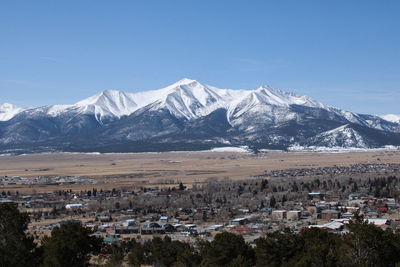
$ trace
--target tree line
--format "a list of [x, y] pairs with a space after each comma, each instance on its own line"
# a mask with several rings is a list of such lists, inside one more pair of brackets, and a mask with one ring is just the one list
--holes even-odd
[[[299, 234], [288, 229], [267, 234], [251, 243], [247, 243], [242, 236], [226, 232], [217, 234], [212, 241], [199, 239], [195, 243], [190, 243], [174, 240], [167, 236], [163, 238], [155, 236], [152, 240], [142, 241], [133, 239], [110, 245], [103, 243], [102, 239], [93, 236], [91, 231], [77, 223], [72, 222], [63, 224], [53, 229], [50, 237], [43, 237], [40, 243], [35, 243], [33, 237], [26, 232], [30, 217], [25, 213], [20, 213], [15, 204], [5, 203], [0, 205], [0, 266], [41, 266], [45, 267], [94, 266], [136, 266], [147, 265], [171, 267], [184, 266], [192, 267], [220, 266], [224, 267], [271, 266], [396, 266], [400, 261], [400, 235], [390, 230], [383, 230], [369, 223], [356, 213], [348, 225], [348, 232], [341, 235], [328, 232], [317, 228], [303, 229]], [[108, 260], [97, 264], [89, 261], [95, 255], [102, 255]]]

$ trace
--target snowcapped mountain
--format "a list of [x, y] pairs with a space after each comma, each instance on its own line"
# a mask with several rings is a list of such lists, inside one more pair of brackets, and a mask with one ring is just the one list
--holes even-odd
[[[149, 110], [165, 109], [178, 118], [190, 120], [205, 116], [220, 108], [227, 109], [228, 120], [234, 125], [241, 124], [240, 118], [245, 114], [263, 114], [268, 121], [275, 122], [280, 122], [296, 118], [296, 112], [287, 111], [291, 106], [301, 106], [318, 109], [323, 109], [343, 118], [351, 123], [357, 123], [383, 129], [384, 127], [375, 121], [381, 121], [380, 117], [374, 116], [364, 119], [360, 115], [330, 107], [313, 100], [307, 96], [302, 96], [286, 92], [267, 86], [262, 86], [255, 90], [243, 90], [221, 89], [203, 84], [197, 81], [185, 78], [165, 88], [135, 93], [129, 93], [113, 90], [107, 90], [71, 105], [61, 105], [47, 106], [29, 110], [31, 115], [44, 113], [54, 117], [67, 113], [84, 114], [94, 115], [97, 121], [101, 122], [105, 119], [117, 119], [131, 114], [145, 107]], [[391, 125], [390, 130], [395, 126]]]
[[132, 93], [113, 90], [104, 91], [71, 105], [55, 105], [17, 111], [0, 122], [0, 149], [16, 150], [25, 147], [73, 151], [151, 151], [206, 148], [215, 146], [232, 145], [245, 145], [263, 148], [284, 148], [294, 144], [305, 144], [312, 145], [370, 147], [381, 145], [400, 145], [400, 125], [377, 116], [354, 113], [327, 106], [308, 97], [285, 92], [268, 86], [262, 86], [254, 90], [243, 90], [221, 89], [190, 79], [183, 79], [162, 89]]
[[[52, 116], [57, 116], [63, 113], [73, 112], [83, 114], [94, 114], [99, 121], [105, 117], [112, 117], [119, 118], [126, 115], [129, 115], [140, 109], [150, 105], [151, 110], [166, 108], [178, 118], [193, 119], [209, 114], [219, 108], [226, 108], [230, 116], [239, 116], [248, 110], [256, 108], [262, 109], [262, 106], [266, 105], [287, 107], [294, 104], [312, 107], [327, 108], [322, 104], [312, 100], [306, 96], [300, 96], [284, 92], [267, 86], [263, 86], [255, 90], [241, 90], [221, 89], [203, 84], [197, 81], [185, 78], [165, 88], [135, 93], [129, 93], [113, 90], [107, 90], [71, 105], [62, 105], [48, 106], [32, 110], [31, 112], [38, 112], [43, 111]], [[239, 108], [240, 112], [237, 114]]]
[[384, 115], [381, 115], [380, 117], [388, 121], [395, 123], [400, 124], [400, 115], [394, 114], [388, 114]]
[[3, 103], [5, 104], [0, 104], [0, 121], [7, 121], [9, 120], [25, 109], [18, 107], [8, 103]]

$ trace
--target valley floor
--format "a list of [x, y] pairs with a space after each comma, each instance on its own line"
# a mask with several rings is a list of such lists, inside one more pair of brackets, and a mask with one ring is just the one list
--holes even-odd
[[237, 180], [248, 179], [274, 170], [312, 168], [335, 166], [347, 166], [357, 164], [400, 164], [400, 150], [384, 150], [377, 151], [337, 153], [293, 152], [269, 151], [259, 155], [235, 152], [180, 152], [121, 154], [89, 154], [57, 153], [5, 156], [0, 156], [0, 177], [2, 190], [18, 191], [23, 193], [36, 192], [51, 192], [62, 189], [83, 190], [95, 188], [137, 188], [146, 185], [166, 186], [182, 182], [187, 185], [202, 183], [208, 180], [219, 180], [228, 179]]

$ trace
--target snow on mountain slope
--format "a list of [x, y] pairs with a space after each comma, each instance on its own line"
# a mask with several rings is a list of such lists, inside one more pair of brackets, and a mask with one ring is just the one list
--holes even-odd
[[54, 117], [61, 116], [67, 114], [93, 114], [97, 121], [101, 123], [104, 118], [119, 118], [125, 115], [129, 115], [137, 109], [137, 105], [131, 96], [131, 94], [120, 91], [112, 90], [107, 90], [101, 92], [86, 99], [80, 101], [72, 105], [57, 105], [45, 106], [28, 110], [25, 112], [32, 116], [40, 116], [44, 114]]
[[[270, 106], [277, 107], [288, 107], [291, 105], [301, 105], [318, 108], [327, 108], [326, 106], [307, 97], [284, 92], [267, 86], [263, 86], [255, 90], [243, 90], [221, 89], [207, 85], [194, 80], [184, 79], [165, 88], [149, 92], [154, 95], [159, 95], [159, 99], [152, 99], [156, 103], [153, 109], [166, 108], [173, 114], [178, 117], [182, 117], [188, 119], [192, 119], [207, 115], [219, 108], [223, 108], [227, 110], [228, 121], [239, 117], [243, 114], [251, 112], [258, 113], [270, 110]], [[138, 105], [143, 106], [151, 103], [147, 102]]]
[[[179, 118], [192, 119], [207, 115], [219, 108], [225, 108], [232, 111], [236, 110], [238, 106], [244, 107], [245, 105], [249, 109], [267, 105], [287, 107], [293, 104], [319, 108], [327, 108], [326, 106], [307, 97], [288, 93], [265, 86], [261, 87], [256, 90], [243, 90], [221, 89], [204, 84], [197, 81], [185, 78], [171, 85], [161, 89], [134, 93], [124, 93], [116, 91], [106, 91], [99, 94], [77, 103], [73, 106], [85, 107], [85, 111], [94, 113], [102, 111], [108, 111], [103, 114], [112, 114], [118, 117], [124, 115], [128, 115], [139, 109], [150, 105], [153, 110], [162, 108], [166, 108], [174, 115]], [[103, 99], [99, 101], [100, 95], [107, 95], [107, 102]], [[249, 110], [243, 109], [239, 112], [246, 112]], [[94, 110], [92, 106], [98, 107]], [[112, 109], [109, 107], [116, 107]]]
[[101, 121], [103, 117], [115, 117], [119, 118], [122, 116], [131, 114], [138, 106], [132, 98], [130, 94], [121, 91], [111, 90], [107, 90], [99, 93], [93, 96], [83, 100], [73, 105], [69, 109], [75, 110], [80, 113], [89, 114], [95, 114], [96, 120]]
[[400, 124], [400, 115], [394, 114], [388, 114], [384, 115], [378, 116], [386, 120], [391, 122]]
[[350, 147], [374, 147], [400, 144], [400, 124], [392, 122], [378, 116], [354, 113], [327, 106], [308, 97], [289, 93], [266, 86], [253, 90], [243, 90], [221, 89], [189, 79], [183, 79], [162, 89], [131, 93], [113, 90], [104, 91], [71, 105], [57, 105], [21, 110], [10, 105], [0, 105], [0, 120], [9, 120], [0, 125], [0, 145], [17, 148], [21, 145], [30, 144], [34, 147], [43, 145], [45, 150], [51, 145], [54, 149], [75, 149], [81, 151], [83, 146], [90, 150], [99, 148], [103, 151], [149, 151], [161, 149], [159, 144], [164, 144], [162, 149], [174, 148], [178, 142], [184, 147], [193, 146], [197, 149], [206, 144], [252, 145], [262, 148], [283, 148], [297, 144], [301, 146]]
[[[141, 109], [150, 110], [167, 110], [177, 118], [191, 120], [208, 115], [218, 109], [222, 108], [227, 110], [227, 120], [233, 126], [254, 129], [260, 124], [267, 124], [280, 123], [292, 120], [300, 120], [305, 117], [290, 107], [296, 106], [325, 111], [344, 123], [354, 123], [383, 130], [400, 131], [400, 127], [390, 123], [376, 116], [364, 116], [330, 107], [313, 100], [308, 97], [285, 92], [268, 86], [263, 86], [254, 90], [243, 90], [221, 89], [201, 83], [195, 80], [183, 79], [162, 89], [131, 93], [113, 90], [103, 91], [95, 95], [71, 105], [58, 105], [41, 107], [27, 111], [26, 115], [39, 116], [46, 114], [52, 117], [68, 115], [94, 115], [95, 119], [101, 124], [129, 115]], [[314, 116], [312, 113], [307, 116]]]
[[301, 105], [311, 107], [324, 108], [328, 107], [324, 105], [311, 99], [307, 96], [302, 96], [291, 93], [285, 92], [281, 90], [273, 88], [269, 86], [263, 86], [252, 92], [260, 101], [260, 102], [264, 104], [268, 104], [278, 106]]
[[[234, 125], [239, 125], [245, 122], [249, 122], [249, 118], [253, 117], [254, 118], [258, 117], [259, 121], [262, 122], [276, 123], [296, 119], [296, 114], [290, 111], [290, 105], [299, 105], [316, 108], [329, 108], [322, 104], [312, 100], [305, 96], [299, 96], [266, 86], [263, 86], [255, 90], [246, 91], [241, 97], [233, 99], [232, 101], [227, 102], [228, 116], [228, 120]], [[255, 119], [254, 122], [258, 123]]]
[[[305, 96], [300, 96], [288, 93], [269, 87], [263, 86], [256, 90], [241, 90], [221, 89], [207, 85], [191, 79], [183, 79], [175, 83], [162, 89], [133, 93], [127, 93], [120, 91], [111, 90], [103, 91], [95, 95], [71, 105], [57, 105], [38, 108], [35, 112], [45, 112], [51, 116], [57, 116], [63, 113], [69, 112], [73, 112], [81, 114], [94, 114], [97, 120], [100, 121], [106, 117], [112, 117], [119, 118], [122, 116], [131, 114], [139, 109], [150, 106], [152, 110], [164, 108], [168, 110], [174, 115], [179, 118], [192, 119], [207, 115], [219, 108], [224, 108], [231, 111], [229, 115], [236, 116], [258, 108], [260, 112], [265, 110], [261, 106], [269, 105], [287, 107], [293, 104], [314, 107], [325, 108], [323, 104], [316, 102]], [[238, 111], [237, 107], [247, 107]], [[240, 114], [234, 114], [236, 110]]]
[[[218, 108], [222, 106], [225, 96], [223, 90], [211, 87], [190, 79], [183, 79], [165, 88], [149, 92], [155, 95], [159, 95], [159, 99], [153, 99], [154, 102], [153, 109], [167, 108], [174, 115], [179, 118], [191, 119], [206, 115]], [[145, 102], [143, 106], [151, 103]]]
[[16, 115], [24, 110], [24, 108], [17, 107], [13, 105], [8, 103], [3, 103], [5, 104], [0, 104], [0, 121], [7, 121], [11, 119]]
[[357, 131], [352, 128], [347, 124], [339, 127], [319, 134], [311, 138], [308, 142], [307, 146], [316, 146], [314, 145], [329, 147], [349, 147], [364, 148], [368, 148], [368, 145], [366, 141]]
[[183, 79], [162, 89], [131, 93], [113, 90], [107, 90], [71, 105], [58, 105], [42, 107], [31, 110], [31, 114], [45, 113], [51, 116], [56, 116], [70, 112], [80, 114], [94, 114], [99, 123], [105, 118], [119, 118], [125, 115], [131, 114], [141, 108], [150, 106], [154, 109], [166, 108], [178, 118], [192, 119], [201, 116], [206, 115], [221, 106], [220, 103], [222, 99], [227, 93], [223, 90], [216, 92], [219, 89], [207, 86], [193, 80], [187, 79]]

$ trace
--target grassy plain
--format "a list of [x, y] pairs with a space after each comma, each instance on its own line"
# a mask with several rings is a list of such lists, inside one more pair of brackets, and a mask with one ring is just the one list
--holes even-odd
[[176, 152], [154, 153], [120, 154], [85, 154], [55, 153], [7, 156], [0, 156], [0, 177], [9, 176], [33, 177], [42, 176], [48, 177], [63, 176], [83, 176], [97, 181], [96, 185], [11, 185], [1, 186], [1, 190], [11, 190], [43, 192], [63, 189], [82, 190], [94, 188], [133, 188], [148, 184], [157, 185], [173, 184], [181, 181], [186, 184], [200, 183], [210, 179], [247, 179], [257, 175], [262, 174], [266, 171], [293, 168], [311, 168], [331, 166], [346, 166], [359, 163], [400, 163], [400, 151], [388, 151], [379, 151], [334, 153], [298, 152], [290, 152], [270, 151], [261, 155], [233, 152]]

